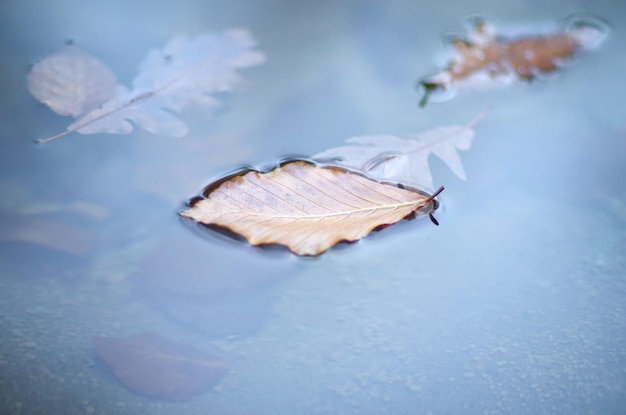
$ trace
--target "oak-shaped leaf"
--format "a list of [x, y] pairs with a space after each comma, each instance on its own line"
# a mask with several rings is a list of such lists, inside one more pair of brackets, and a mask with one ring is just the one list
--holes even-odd
[[285, 246], [295, 254], [311, 256], [319, 255], [340, 241], [357, 241], [376, 229], [395, 223], [405, 218], [420, 215], [430, 215], [438, 204], [434, 199], [444, 188], [431, 195], [403, 186], [373, 180], [360, 173], [338, 166], [320, 165], [304, 160], [292, 160], [264, 173], [252, 169], [241, 175], [235, 175], [206, 188], [202, 198], [193, 200], [190, 208], [180, 214], [203, 224], [223, 228], [242, 236], [253, 245], [277, 244]]
[[378, 135], [354, 137], [347, 140], [346, 145], [329, 149], [313, 156], [314, 160], [331, 161], [340, 165], [363, 172], [374, 179], [401, 183], [430, 191], [434, 190], [432, 176], [428, 161], [430, 154], [438, 156], [462, 181], [466, 179], [464, 169], [457, 150], [466, 150], [470, 148], [474, 132], [469, 126], [443, 126], [419, 134], [402, 137], [391, 135]]
[[424, 107], [434, 91], [444, 98], [451, 97], [458, 90], [483, 89], [492, 85], [509, 84], [516, 80], [529, 81], [539, 76], [550, 73], [563, 66], [581, 53], [596, 47], [606, 39], [609, 29], [608, 24], [596, 17], [585, 15], [574, 15], [567, 20], [562, 30], [544, 34], [534, 34], [510, 37], [498, 35], [494, 26], [481, 18], [471, 18], [467, 36], [450, 38], [451, 47], [448, 66], [438, 74], [420, 80], [419, 85], [422, 95], [420, 106]]
[[134, 125], [155, 134], [177, 137], [187, 135], [187, 125], [175, 115], [189, 105], [202, 106], [211, 111], [220, 104], [211, 94], [231, 91], [241, 84], [242, 79], [236, 70], [264, 63], [265, 57], [261, 52], [254, 50], [255, 42], [246, 29], [226, 30], [223, 34], [206, 34], [195, 37], [179, 36], [172, 39], [161, 49], [151, 50], [139, 66], [139, 72], [133, 81], [131, 88], [118, 84], [111, 70], [103, 63], [72, 45], [46, 58], [34, 65], [27, 77], [27, 85], [30, 92], [57, 113], [76, 118], [62, 133], [35, 141], [39, 143], [48, 142], [73, 132], [84, 134], [105, 133], [128, 134], [133, 131]]

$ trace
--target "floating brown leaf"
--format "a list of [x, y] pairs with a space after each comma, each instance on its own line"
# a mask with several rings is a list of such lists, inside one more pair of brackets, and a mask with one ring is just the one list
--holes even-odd
[[148, 332], [122, 338], [94, 336], [93, 340], [97, 353], [119, 380], [123, 384], [134, 392], [155, 398], [173, 400], [186, 400], [206, 392], [216, 385], [228, 370], [228, 365], [224, 361], [208, 352], [183, 344], [175, 342], [157, 334]]
[[241, 175], [236, 175], [208, 188], [204, 193], [204, 199], [194, 201], [191, 208], [180, 214], [204, 224], [222, 227], [242, 236], [253, 245], [270, 244], [284, 245], [294, 253], [300, 255], [319, 255], [340, 241], [356, 241], [366, 236], [374, 229], [394, 223], [417, 214], [430, 214], [438, 206], [434, 198], [443, 188], [431, 196], [418, 191], [386, 183], [376, 182], [359, 173], [335, 166], [319, 166], [303, 160], [293, 160], [264, 173], [253, 170]]
[[433, 91], [443, 91], [452, 94], [458, 88], [477, 88], [495, 83], [509, 83], [516, 79], [521, 80], [530, 80], [536, 77], [553, 71], [572, 59], [580, 52], [597, 46], [605, 39], [608, 32], [608, 25], [599, 19], [588, 16], [576, 16], [568, 20], [563, 31], [541, 36], [532, 36], [509, 39], [496, 36], [495, 28], [481, 19], [474, 19], [467, 38], [456, 38], [451, 41], [452, 47], [450, 62], [445, 70], [434, 76], [421, 80], [419, 84], [424, 93], [419, 106], [424, 106]]

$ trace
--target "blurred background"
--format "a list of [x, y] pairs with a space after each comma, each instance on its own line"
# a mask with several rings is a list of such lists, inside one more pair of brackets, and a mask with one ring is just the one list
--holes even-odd
[[[621, 43], [626, 41], [626, 6], [619, 0], [475, 1], [123, 1], [26, 1], [0, 3], [0, 91], [0, 412], [4, 414], [304, 414], [577, 413], [618, 414], [626, 408], [626, 121], [624, 110], [626, 59]], [[460, 181], [440, 160], [431, 160], [435, 186], [445, 185], [436, 227], [426, 220], [402, 223], [350, 245], [340, 246], [317, 258], [297, 258], [284, 250], [255, 248], [200, 229], [176, 217], [187, 201], [213, 180], [244, 165], [265, 166], [287, 155], [313, 155], [357, 135], [418, 133], [442, 125], [465, 125], [486, 109], [488, 114], [478, 123], [472, 149], [461, 154], [468, 180]], [[220, 96], [224, 106], [210, 119], [195, 107], [181, 114], [191, 131], [183, 138], [164, 138], [138, 129], [130, 135], [73, 134], [39, 147], [32, 140], [61, 132], [71, 121], [36, 101], [25, 88], [29, 67], [71, 41], [109, 66], [123, 85], [130, 85], [144, 56], [176, 35], [219, 32], [232, 27], [249, 29], [268, 59], [264, 65], [240, 71], [247, 80], [244, 90]], [[462, 32], [468, 16], [484, 15], [501, 28], [558, 28], [573, 13], [589, 13], [605, 19], [611, 27], [610, 39], [562, 71], [539, 82], [469, 94], [419, 109], [415, 81], [438, 72], [446, 58], [442, 35]], [[146, 397], [121, 384], [96, 352], [92, 336], [121, 337], [148, 331], [212, 353], [231, 367], [216, 387], [184, 403]]]

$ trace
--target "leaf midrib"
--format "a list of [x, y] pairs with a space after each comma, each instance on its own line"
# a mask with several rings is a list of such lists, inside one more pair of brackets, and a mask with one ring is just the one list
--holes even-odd
[[[420, 200], [414, 200], [414, 201], [374, 206], [344, 211], [321, 214], [284, 215], [279, 214], [255, 213], [245, 213], [245, 216], [250, 217], [260, 217], [278, 219], [321, 219], [342, 216], [349, 216], [353, 214], [394, 209], [394, 210], [413, 205], [423, 204], [415, 209], [416, 210], [422, 207], [427, 203]], [[224, 214], [233, 213], [242, 214], [241, 210], [233, 210], [229, 212], [224, 212]]]

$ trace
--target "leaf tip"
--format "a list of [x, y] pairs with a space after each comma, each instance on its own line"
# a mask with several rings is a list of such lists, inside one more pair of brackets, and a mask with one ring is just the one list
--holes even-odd
[[439, 205], [438, 201], [434, 199], [445, 189], [444, 186], [440, 186], [428, 199], [428, 201], [432, 201], [433, 203], [433, 208], [428, 214], [431, 221], [434, 225], [439, 226], [439, 223], [433, 214], [433, 211], [437, 209]]
[[180, 217], [193, 218], [193, 214], [191, 210], [193, 208], [189, 208], [191, 209], [188, 209], [178, 212], [178, 214]]

